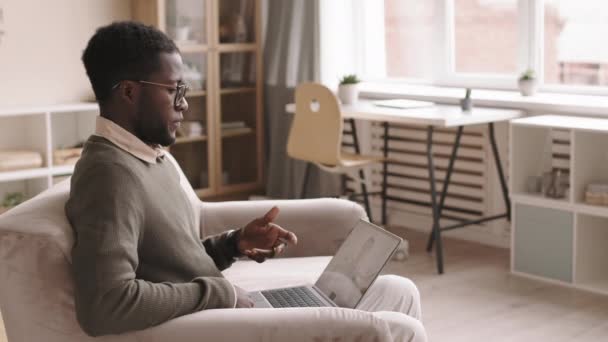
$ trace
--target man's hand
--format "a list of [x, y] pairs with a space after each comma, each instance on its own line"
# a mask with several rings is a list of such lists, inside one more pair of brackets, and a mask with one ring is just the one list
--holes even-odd
[[252, 300], [250, 298], [247, 291], [237, 286], [234, 286], [234, 287], [236, 291], [237, 300], [235, 308], [252, 308], [254, 304]]
[[276, 207], [272, 207], [263, 217], [255, 219], [243, 228], [240, 232], [238, 240], [238, 246], [239, 252], [260, 263], [283, 252], [287, 244], [293, 245], [297, 244], [297, 238], [295, 234], [286, 230], [272, 222], [277, 216], [280, 210]]

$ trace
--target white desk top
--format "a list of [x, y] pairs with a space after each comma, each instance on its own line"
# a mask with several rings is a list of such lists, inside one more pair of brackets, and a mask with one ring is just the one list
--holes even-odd
[[[372, 103], [376, 100], [360, 99], [356, 104], [343, 106], [341, 108], [343, 117], [364, 120], [406, 124], [429, 125], [440, 127], [451, 127], [480, 124], [510, 120], [522, 116], [523, 112], [519, 110], [501, 109], [474, 107], [472, 111], [468, 112], [463, 112], [458, 106], [442, 105], [436, 105], [427, 107], [403, 109], [383, 107], [377, 106]], [[287, 104], [286, 111], [290, 113], [295, 113], [295, 104]]]
[[557, 128], [607, 132], [608, 130], [608, 119], [594, 118], [575, 116], [547, 115], [542, 115], [519, 119], [512, 121], [512, 124], [516, 125], [533, 126]]

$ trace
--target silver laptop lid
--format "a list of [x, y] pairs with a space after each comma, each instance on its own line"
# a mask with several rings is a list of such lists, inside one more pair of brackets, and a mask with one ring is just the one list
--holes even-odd
[[337, 252], [317, 281], [315, 286], [340, 307], [355, 308], [363, 296], [402, 241], [401, 238], [371, 223], [360, 220], [352, 230]]

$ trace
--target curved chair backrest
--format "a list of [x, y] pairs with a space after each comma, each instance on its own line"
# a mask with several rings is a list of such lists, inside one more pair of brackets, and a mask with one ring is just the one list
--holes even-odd
[[342, 129], [343, 123], [338, 102], [334, 94], [325, 86], [315, 83], [304, 83], [297, 86], [295, 93], [296, 103], [296, 111], [288, 139], [287, 150], [288, 155], [293, 158], [328, 165], [339, 165], [342, 137]]

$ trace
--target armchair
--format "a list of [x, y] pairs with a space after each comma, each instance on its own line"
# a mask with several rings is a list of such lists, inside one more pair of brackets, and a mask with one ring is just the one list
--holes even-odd
[[[267, 341], [319, 341], [332, 340], [385, 341], [391, 340], [391, 333], [384, 317], [363, 311], [340, 308], [236, 309], [220, 309], [203, 311], [180, 317], [149, 329], [118, 335], [112, 335], [94, 339], [83, 332], [76, 321], [73, 293], [73, 284], [70, 269], [73, 234], [64, 212], [64, 206], [69, 194], [69, 181], [65, 181], [0, 216], [0, 305], [9, 341], [169, 341], [244, 341], [248, 340]], [[281, 211], [276, 222], [294, 231], [300, 237], [298, 246], [288, 249], [283, 257], [260, 264], [250, 261], [237, 261], [224, 275], [237, 285], [249, 290], [314, 282], [330, 259], [326, 255], [332, 255], [358, 219], [365, 216], [365, 211], [358, 205], [348, 201], [335, 199], [296, 200], [214, 203], [200, 202], [181, 173], [182, 185], [199, 210], [200, 234], [204, 236], [240, 226], [261, 215], [273, 205], [278, 205]]]

